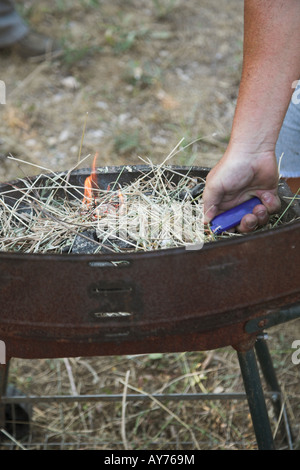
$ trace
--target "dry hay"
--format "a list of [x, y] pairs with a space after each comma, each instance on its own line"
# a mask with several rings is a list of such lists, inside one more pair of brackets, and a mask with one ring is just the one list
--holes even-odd
[[[94, 253], [132, 251], [148, 251], [167, 248], [182, 247], [200, 247], [205, 243], [234, 236], [241, 236], [235, 232], [225, 232], [219, 235], [214, 234], [208, 226], [203, 226], [202, 196], [205, 180], [187, 175], [181, 175], [178, 183], [178, 172], [166, 163], [171, 154], [161, 165], [154, 165], [151, 161], [147, 161], [149, 171], [128, 184], [121, 186], [117, 180], [107, 189], [100, 189], [93, 180], [94, 169], [86, 181], [90, 185], [89, 192], [83, 197], [84, 188], [71, 184], [69, 180], [70, 173], [56, 173], [50, 170], [46, 174], [42, 173], [34, 179], [23, 178], [19, 180], [23, 185], [22, 190], [12, 183], [10, 189], [0, 193], [0, 251], [7, 252], [40, 253], [74, 253], [83, 241], [83, 250]], [[277, 226], [281, 220], [282, 214], [273, 216], [268, 225], [262, 229], [267, 229]], [[12, 196], [17, 188], [21, 195], [12, 203]]]
[[[195, 204], [193, 197], [188, 197], [188, 189], [195, 185], [195, 179], [188, 176], [183, 178], [177, 186], [165, 177], [165, 167], [152, 167], [150, 179], [148, 174], [121, 188], [117, 183], [111, 188], [104, 190], [96, 189], [97, 196], [89, 199], [82, 196], [83, 189], [70, 184], [67, 174], [42, 174], [32, 181], [21, 179], [25, 189], [21, 189], [22, 195], [11, 205], [5, 201], [15, 190], [15, 186], [1, 194], [0, 203], [1, 232], [0, 251], [18, 251], [26, 253], [71, 253], [78, 234], [85, 239], [85, 233], [96, 231], [98, 240], [88, 240], [95, 246], [93, 252], [100, 252], [103, 246], [109, 251], [122, 251], [122, 243], [127, 251], [146, 251], [166, 247], [184, 246], [197, 240], [202, 221], [201, 204]], [[66, 195], [76, 194], [75, 198], [62, 198], [57, 194], [63, 190]], [[187, 191], [187, 196], [180, 200], [179, 196], [182, 191]], [[188, 218], [193, 213], [195, 223], [188, 223]], [[186, 221], [184, 230], [179, 228], [183, 221]]]

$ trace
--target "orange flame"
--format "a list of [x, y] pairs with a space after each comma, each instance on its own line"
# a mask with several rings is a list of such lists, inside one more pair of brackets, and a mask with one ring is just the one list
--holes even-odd
[[99, 188], [97, 180], [96, 161], [98, 156], [98, 152], [96, 152], [93, 162], [92, 167], [92, 171], [90, 175], [90, 176], [85, 179], [84, 190], [84, 198], [82, 203], [86, 206], [90, 206], [93, 201], [95, 200], [96, 192]]
[[119, 188], [118, 195], [120, 203], [120, 205], [124, 204], [124, 200], [125, 200], [123, 195], [120, 189]]

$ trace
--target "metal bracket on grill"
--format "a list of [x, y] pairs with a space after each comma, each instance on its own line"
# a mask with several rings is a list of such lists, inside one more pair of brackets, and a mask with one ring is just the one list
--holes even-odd
[[300, 304], [298, 303], [289, 307], [275, 312], [268, 315], [264, 315], [250, 320], [246, 323], [245, 330], [248, 333], [252, 333], [259, 332], [263, 331], [263, 330], [288, 321], [293, 320], [300, 317]]
[[94, 283], [89, 286], [89, 295], [99, 301], [99, 304], [95, 311], [90, 312], [90, 315], [95, 319], [111, 318], [115, 317], [122, 318], [127, 317], [132, 315], [133, 307], [135, 299], [135, 290], [132, 285], [124, 284], [119, 284], [107, 283], [103, 282]]

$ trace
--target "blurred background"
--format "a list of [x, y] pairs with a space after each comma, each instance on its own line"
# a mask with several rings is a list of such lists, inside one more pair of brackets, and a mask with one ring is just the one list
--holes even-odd
[[[92, 0], [58, 0], [51, 2], [30, 0], [16, 3], [19, 12], [33, 29], [60, 41], [64, 55], [58, 60], [39, 63], [32, 59], [26, 60], [3, 50], [1, 54], [0, 75], [6, 86], [7, 104], [1, 105], [0, 180], [9, 178], [18, 174], [16, 167], [5, 159], [7, 154], [56, 170], [68, 169], [77, 163], [83, 129], [85, 129], [81, 157], [99, 152], [99, 164], [108, 165], [141, 163], [138, 156], [147, 157], [158, 163], [184, 138], [183, 146], [200, 139], [177, 156], [177, 164], [195, 164], [210, 166], [221, 156], [229, 136], [240, 74], [242, 51], [243, 9], [240, 0], [219, 1], [143, 0], [118, 1]], [[27, 167], [27, 172], [34, 172], [34, 168]], [[91, 161], [85, 161], [87, 167]]]
[[[229, 138], [241, 71], [243, 35], [243, 2], [239, 0], [101, 0], [16, 1], [17, 10], [32, 28], [61, 42], [63, 53], [59, 59], [48, 61], [24, 60], [14, 53], [2, 50], [0, 61], [0, 79], [6, 83], [6, 104], [0, 106], [0, 182], [41, 172], [40, 166], [56, 171], [70, 169], [87, 156], [81, 166], [90, 167], [95, 153], [99, 152], [98, 166], [142, 163], [140, 157], [149, 158], [156, 163], [161, 162], [183, 137], [182, 147], [190, 144], [175, 156], [172, 164], [212, 167], [222, 155]], [[121, 403], [37, 404], [33, 407], [29, 437], [19, 441], [25, 448], [166, 449], [233, 449], [256, 448], [247, 402], [191, 402], [167, 403], [164, 407], [151, 400], [144, 402], [128, 403], [125, 410]], [[218, 351], [121, 357], [87, 358], [29, 361], [12, 359], [9, 379], [23, 394], [123, 393], [125, 381], [142, 393], [169, 392], [177, 393], [243, 391], [236, 355], [231, 348]], [[300, 396], [299, 391], [299, 366], [292, 363], [292, 341], [300, 338], [299, 324], [294, 323], [272, 331], [269, 343], [299, 441]], [[8, 154], [39, 167], [18, 163], [7, 159]], [[22, 447], [6, 438], [1, 448]]]

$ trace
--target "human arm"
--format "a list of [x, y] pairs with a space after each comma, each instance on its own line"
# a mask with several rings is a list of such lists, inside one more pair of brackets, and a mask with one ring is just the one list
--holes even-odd
[[256, 206], [252, 213], [244, 217], [240, 225], [240, 231], [245, 232], [252, 230], [255, 225], [266, 223], [270, 214], [277, 211], [281, 205], [277, 195], [278, 173], [275, 152], [276, 141], [293, 91], [292, 84], [300, 76], [300, 0], [244, 0], [244, 54], [242, 75], [230, 140], [225, 153], [221, 159], [208, 175], [203, 197], [204, 205], [205, 221], [209, 222], [215, 215], [237, 205], [253, 196], [259, 197], [263, 204]]

